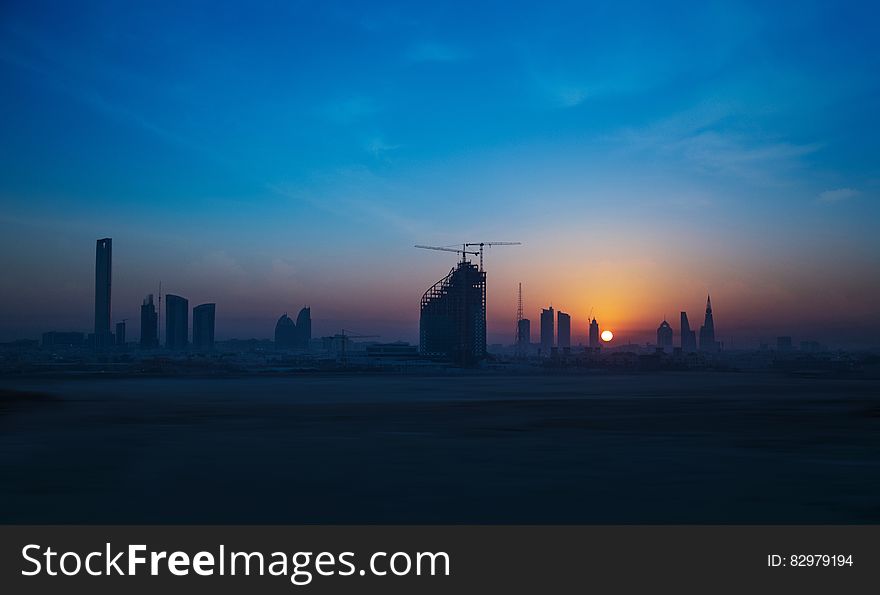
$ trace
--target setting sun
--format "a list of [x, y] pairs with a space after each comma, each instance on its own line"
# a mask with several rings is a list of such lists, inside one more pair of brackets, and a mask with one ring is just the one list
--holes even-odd
[[605, 342], [610, 342], [613, 338], [613, 333], [609, 330], [603, 330], [601, 334], [601, 339]]

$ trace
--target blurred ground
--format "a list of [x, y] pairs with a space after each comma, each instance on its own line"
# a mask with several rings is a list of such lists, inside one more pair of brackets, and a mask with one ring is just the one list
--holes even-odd
[[880, 523], [880, 383], [875, 379], [801, 378], [764, 374], [683, 373], [634, 376], [420, 377], [358, 377], [0, 381], [0, 523]]

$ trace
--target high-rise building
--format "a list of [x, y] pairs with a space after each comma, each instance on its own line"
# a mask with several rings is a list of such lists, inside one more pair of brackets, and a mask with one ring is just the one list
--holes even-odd
[[193, 348], [197, 350], [211, 350], [214, 346], [215, 318], [215, 303], [202, 304], [193, 308]]
[[540, 318], [540, 337], [542, 354], [546, 356], [550, 355], [555, 344], [554, 337], [554, 310], [551, 305], [548, 309], [543, 309]]
[[600, 347], [600, 334], [598, 322], [595, 318], [590, 319], [589, 332], [589, 345], [591, 349], [595, 349]]
[[140, 338], [140, 347], [144, 349], [153, 349], [158, 347], [158, 314], [153, 299], [153, 294], [149, 294], [144, 300], [141, 307], [140, 316], [141, 331]]
[[791, 351], [793, 348], [793, 342], [791, 336], [778, 336], [777, 339], [777, 351]]
[[682, 352], [687, 353], [691, 353], [696, 352], [697, 348], [695, 331], [690, 328], [687, 313], [683, 310], [680, 314], [680, 339]]
[[303, 307], [297, 315], [296, 326], [296, 347], [303, 349], [308, 349], [312, 336], [312, 324], [310, 314], [310, 307]]
[[286, 311], [278, 320], [275, 324], [275, 349], [294, 349], [296, 346], [296, 324]]
[[557, 311], [557, 345], [560, 350], [565, 349], [570, 349], [571, 345], [571, 319], [570, 315], [561, 311]]
[[174, 350], [181, 350], [186, 348], [188, 343], [189, 325], [189, 315], [188, 300], [182, 297], [167, 293], [165, 297], [166, 301], [166, 329], [165, 344], [166, 348]]
[[718, 345], [715, 339], [715, 333], [711, 302], [710, 297], [707, 295], [707, 303], [704, 324], [700, 327], [699, 340], [700, 338], [699, 349], [703, 351], [713, 352], [718, 351]]
[[673, 330], [670, 324], [664, 319], [657, 330], [657, 346], [664, 349], [671, 349], [673, 345]]
[[420, 351], [423, 355], [447, 359], [463, 364], [471, 364], [484, 358], [486, 354], [486, 274], [472, 263], [463, 259], [443, 278], [430, 287], [422, 297], [420, 308]]
[[95, 346], [99, 349], [111, 347], [111, 286], [112, 264], [112, 238], [103, 238], [96, 241], [95, 292], [94, 334]]
[[311, 328], [310, 307], [304, 307], [299, 311], [296, 321], [289, 317], [287, 313], [281, 316], [276, 324], [275, 331], [275, 343], [277, 349], [291, 349], [308, 350], [311, 340]]
[[276, 349], [294, 349], [296, 346], [296, 323], [285, 313], [280, 317], [276, 323], [274, 334]]
[[517, 322], [517, 337], [518, 345], [522, 353], [526, 353], [531, 343], [530, 319], [522, 318]]
[[117, 347], [121, 347], [125, 346], [126, 338], [126, 323], [123, 319], [123, 321], [116, 323], [115, 330], [115, 344]]
[[590, 319], [590, 349], [597, 349], [600, 347], [599, 338], [599, 321], [594, 318]]

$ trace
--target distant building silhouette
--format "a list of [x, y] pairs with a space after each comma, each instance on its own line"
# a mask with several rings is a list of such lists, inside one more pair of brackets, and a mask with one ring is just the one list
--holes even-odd
[[312, 336], [312, 324], [310, 314], [310, 307], [303, 307], [298, 314], [296, 322], [297, 332], [297, 347], [304, 349], [308, 349]]
[[417, 346], [404, 342], [399, 341], [391, 343], [375, 343], [367, 345], [365, 349], [367, 357], [378, 358], [386, 358], [413, 359], [418, 356], [418, 350]]
[[531, 341], [531, 335], [530, 320], [523, 318], [518, 321], [517, 326], [517, 337], [518, 345], [521, 349], [522, 353], [525, 353], [529, 348]]
[[683, 310], [680, 314], [680, 330], [681, 340], [680, 338], [682, 352], [687, 353], [692, 353], [697, 351], [696, 332], [690, 328], [687, 313]]
[[592, 318], [589, 325], [589, 346], [592, 350], [600, 347], [600, 332], [598, 323], [596, 319]]
[[212, 350], [214, 346], [215, 322], [215, 310], [216, 308], [214, 303], [202, 304], [193, 308], [193, 348], [199, 350]]
[[552, 352], [554, 345], [554, 310], [551, 305], [548, 309], [543, 309], [540, 318], [540, 337], [542, 354], [549, 356]]
[[86, 338], [84, 332], [66, 332], [50, 331], [42, 334], [42, 347], [46, 348], [69, 347], [81, 347], [85, 345]]
[[420, 352], [425, 356], [449, 359], [462, 364], [471, 364], [486, 357], [486, 274], [473, 264], [463, 259], [443, 278], [430, 287], [423, 295], [420, 306]]
[[174, 350], [182, 350], [186, 348], [188, 343], [189, 325], [189, 313], [188, 300], [182, 297], [171, 294], [166, 294], [166, 331], [165, 344], [166, 348]]
[[103, 238], [96, 241], [95, 292], [94, 336], [96, 348], [103, 349], [111, 346], [111, 287], [112, 265], [112, 238]]
[[570, 349], [571, 345], [571, 319], [570, 315], [561, 311], [557, 311], [557, 345], [559, 349]]
[[158, 314], [153, 299], [153, 294], [149, 294], [143, 301], [140, 312], [140, 325], [141, 330], [140, 339], [140, 347], [146, 349], [153, 349], [159, 347], [158, 336]]
[[793, 348], [793, 342], [791, 336], [778, 336], [777, 339], [777, 351], [791, 351]]
[[296, 323], [285, 313], [280, 317], [276, 323], [274, 335], [275, 337], [275, 345], [277, 349], [291, 349], [295, 348], [296, 342]]
[[125, 320], [120, 322], [116, 323], [115, 330], [115, 345], [118, 347], [124, 347], [126, 340], [126, 324]]
[[657, 346], [664, 349], [671, 349], [673, 346], [673, 337], [674, 333], [670, 324], [664, 319], [661, 323], [657, 330]]
[[700, 341], [699, 347], [701, 351], [706, 351], [713, 352], [718, 351], [718, 344], [715, 339], [715, 333], [711, 302], [710, 297], [707, 295], [707, 303], [704, 324], [700, 327], [700, 331], [699, 335]]
[[277, 349], [297, 349], [308, 350], [311, 339], [311, 328], [310, 307], [305, 307], [300, 310], [295, 323], [286, 313], [280, 317], [275, 326], [275, 345]]

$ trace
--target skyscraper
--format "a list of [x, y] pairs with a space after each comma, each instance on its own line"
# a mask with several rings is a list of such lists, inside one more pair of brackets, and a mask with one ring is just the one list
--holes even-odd
[[470, 262], [463, 259], [448, 275], [430, 287], [423, 295], [420, 306], [420, 353], [431, 357], [446, 358], [462, 364], [471, 364], [484, 358], [486, 354], [486, 273]]
[[543, 309], [540, 318], [540, 330], [541, 350], [543, 355], [549, 356], [555, 343], [554, 338], [554, 310], [551, 305], [548, 309]]
[[274, 334], [275, 344], [276, 349], [294, 349], [296, 346], [296, 323], [285, 313], [280, 317], [276, 323]]
[[309, 347], [312, 336], [312, 324], [310, 314], [310, 307], [303, 307], [297, 315], [296, 326], [296, 346], [302, 349], [308, 349]]
[[158, 317], [156, 308], [153, 301], [153, 294], [149, 294], [144, 300], [141, 307], [140, 320], [141, 327], [140, 343], [140, 347], [144, 349], [153, 349], [158, 347]]
[[570, 349], [571, 343], [571, 319], [570, 315], [561, 311], [558, 311], [557, 316], [557, 345], [559, 349]]
[[123, 319], [123, 321], [116, 323], [115, 329], [115, 344], [117, 347], [121, 347], [125, 346], [126, 338], [126, 323]]
[[166, 348], [174, 350], [181, 350], [187, 348], [189, 329], [189, 317], [188, 300], [182, 297], [171, 294], [166, 294], [166, 331], [165, 344]]
[[101, 349], [111, 346], [111, 284], [112, 262], [112, 238], [103, 238], [96, 241], [95, 292], [94, 336], [96, 348]]
[[682, 311], [680, 314], [680, 322], [681, 348], [683, 353], [691, 353], [696, 352], [697, 348], [695, 331], [690, 329], [688, 317], [686, 312]]
[[518, 321], [517, 326], [517, 336], [518, 346], [522, 354], [527, 352], [531, 342], [530, 321], [531, 320], [523, 318]]
[[671, 349], [673, 345], [673, 330], [670, 324], [664, 319], [657, 330], [657, 346], [664, 349]]
[[707, 303], [704, 324], [700, 327], [699, 340], [700, 338], [699, 349], [702, 351], [709, 351], [711, 352], [718, 351], [718, 345], [715, 339], [715, 330], [710, 297], [707, 295]]
[[214, 346], [215, 316], [215, 303], [208, 303], [197, 306], [193, 309], [193, 348], [199, 350], [211, 350]]
[[595, 349], [600, 347], [600, 335], [598, 321], [593, 317], [590, 322], [589, 329], [589, 345], [591, 349]]

